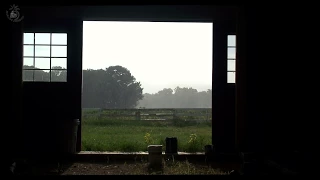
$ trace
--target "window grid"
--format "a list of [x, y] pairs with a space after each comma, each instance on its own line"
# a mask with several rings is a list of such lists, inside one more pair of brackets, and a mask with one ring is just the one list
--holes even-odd
[[[51, 63], [51, 57], [52, 53], [51, 55], [52, 47], [52, 33], [50, 33], [50, 52], [49, 50], [50, 54], [50, 60], [49, 58], [50, 64], [50, 69], [52, 68]], [[49, 72], [49, 80], [51, 83], [51, 70]]]
[[[35, 70], [35, 33], [32, 33], [33, 35], [34, 40], [33, 45], [33, 67]], [[33, 69], [32, 73], [33, 71], [33, 77], [32, 81], [34, 81], [35, 77], [34, 78], [35, 74], [35, 72]]]
[[[234, 48], [236, 54], [236, 45], [229, 45], [229, 41], [228, 40], [227, 49], [227, 68], [228, 66], [227, 71], [227, 82], [228, 80], [227, 84], [228, 83], [234, 84], [235, 83], [236, 69], [236, 57], [232, 58], [229, 58], [229, 55], [230, 51], [228, 51], [232, 48]], [[234, 70], [230, 70], [228, 65], [230, 65], [228, 64], [232, 61], [234, 61], [235, 65], [234, 63]], [[229, 81], [228, 75], [231, 73], [235, 73], [231, 75], [235, 77], [233, 77], [234, 79], [234, 81], [230, 82]], [[232, 36], [236, 37], [236, 35], [228, 35], [228, 39], [229, 38]]]
[[[56, 44], [58, 45], [46, 44], [23, 44], [26, 45], [30, 45], [34, 46], [32, 45], [43, 46], [67, 46], [65, 45], [58, 44], [60, 45]], [[34, 33], [33, 32], [33, 34], [34, 34]]]
[[[63, 59], [62, 58], [66, 59], [66, 64], [67, 62], [67, 55], [65, 55], [65, 57], [60, 56], [54, 57], [52, 57], [52, 46], [59, 46], [68, 48], [67, 47], [67, 43], [65, 44], [52, 44], [52, 37], [53, 33], [49, 33], [50, 35], [50, 39], [48, 44], [36, 44], [36, 33], [27, 33], [33, 35], [33, 44], [27, 43], [23, 43], [24, 47], [26, 45], [33, 46], [33, 56], [23, 56], [23, 58], [32, 58], [33, 62], [32, 68], [23, 68], [23, 71], [31, 71], [32, 73], [32, 80], [29, 79], [25, 80], [23, 78], [23, 81], [34, 82], [36, 81], [36, 76], [35, 78], [36, 71], [49, 71], [49, 82], [55, 82], [53, 81], [52, 80], [52, 58], [59, 59], [59, 58]], [[49, 57], [45, 56], [36, 56], [36, 45], [39, 46], [49, 46]], [[42, 68], [36, 69], [36, 58], [48, 58], [49, 60], [49, 69], [47, 68]], [[59, 70], [64, 71], [66, 74], [67, 70], [67, 67], [64, 68], [62, 66]], [[63, 81], [57, 81], [60, 82], [66, 82], [67, 80], [67, 79]], [[43, 33], [38, 33], [41, 34]], [[65, 34], [67, 33], [62, 33]], [[61, 34], [60, 32], [59, 34]], [[67, 66], [67, 64], [65, 65]], [[25, 36], [25, 33], [24, 34]]]

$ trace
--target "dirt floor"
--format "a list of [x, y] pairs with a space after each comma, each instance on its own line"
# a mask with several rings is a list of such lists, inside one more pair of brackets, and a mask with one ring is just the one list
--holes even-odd
[[26, 166], [23, 168], [17, 168], [15, 175], [181, 175], [227, 175], [230, 173], [231, 169], [228, 170], [215, 167], [211, 167], [205, 164], [200, 164], [190, 163], [187, 161], [179, 161], [175, 162], [164, 162], [161, 168], [150, 168], [148, 162], [128, 162], [109, 163], [79, 162], [60, 164], [53, 164], [47, 165], [41, 164], [31, 166], [31, 165]]

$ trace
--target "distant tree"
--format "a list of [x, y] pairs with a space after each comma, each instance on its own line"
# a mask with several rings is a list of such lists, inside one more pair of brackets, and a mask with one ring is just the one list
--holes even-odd
[[143, 89], [141, 86], [140, 82], [137, 82], [135, 78], [130, 72], [127, 68], [120, 66], [110, 66], [110, 67], [106, 69], [106, 76], [105, 81], [106, 85], [106, 89], [104, 98], [106, 107], [109, 108], [133, 108], [137, 106], [138, 101], [142, 99], [143, 97], [142, 93]]
[[211, 108], [212, 96], [212, 92], [210, 88], [206, 91], [202, 91], [198, 92], [197, 89], [190, 88], [184, 87], [182, 88], [178, 86], [173, 90], [169, 88], [165, 88], [161, 90], [154, 94], [147, 94], [149, 93], [144, 94], [144, 99], [140, 100], [137, 107], [152, 108]]
[[35, 68], [34, 66], [30, 66], [24, 65], [24, 69], [34, 69], [32, 70], [24, 70], [23, 73], [23, 79], [26, 81], [50, 81], [50, 74], [51, 76], [51, 81], [65, 81], [67, 77], [66, 71], [61, 67], [60, 66], [56, 66], [52, 67], [51, 73], [51, 75], [49, 71], [40, 70], [39, 68]]
[[25, 69], [34, 69], [32, 70], [24, 70], [23, 73], [23, 79], [26, 81], [49, 81], [50, 79], [50, 73], [39, 69], [33, 66], [29, 66], [25, 65], [22, 67]]
[[174, 91], [175, 91], [175, 100], [177, 104], [180, 108], [194, 108], [198, 106], [197, 102], [198, 98], [197, 97], [198, 93], [197, 89], [189, 88], [183, 87], [185, 88], [176, 87]]
[[153, 95], [154, 97], [153, 101], [151, 101], [151, 105], [153, 102], [153, 106], [152, 108], [162, 107], [165, 108], [169, 108], [173, 107], [174, 101], [173, 96], [173, 90], [170, 88], [164, 88], [163, 90], [157, 91], [159, 92]]
[[165, 88], [162, 90], [158, 91], [158, 93], [157, 94], [165, 96], [169, 96], [173, 95], [173, 90], [170, 88]]
[[136, 108], [138, 101], [142, 99], [143, 97], [142, 93], [143, 89], [139, 81], [138, 83], [135, 78], [127, 68], [120, 66], [111, 66], [103, 70], [83, 70], [83, 101], [84, 107], [115, 108]]
[[[33, 81], [33, 71], [31, 70], [23, 70], [23, 77], [24, 81]], [[31, 66], [24, 65], [23, 68], [26, 69], [35, 69], [33, 68], [35, 67]]]
[[53, 66], [51, 72], [51, 80], [54, 81], [66, 81], [67, 76], [67, 72], [65, 70], [64, 71], [62, 67], [58, 66]]
[[95, 70], [90, 69], [86, 70], [83, 70], [83, 80], [82, 107], [85, 108], [105, 108], [104, 99], [105, 90], [104, 83], [105, 70], [101, 69]]

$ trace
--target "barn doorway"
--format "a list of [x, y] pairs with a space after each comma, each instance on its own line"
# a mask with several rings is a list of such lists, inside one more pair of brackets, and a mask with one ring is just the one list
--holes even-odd
[[178, 151], [190, 152], [203, 151], [204, 145], [211, 144], [212, 140], [212, 102], [213, 22], [202, 23], [198, 22], [147, 22], [101, 21], [83, 21], [83, 66], [82, 115], [82, 151], [112, 151], [131, 152], [146, 151], [148, 144], [165, 144], [165, 137], [178, 137]]

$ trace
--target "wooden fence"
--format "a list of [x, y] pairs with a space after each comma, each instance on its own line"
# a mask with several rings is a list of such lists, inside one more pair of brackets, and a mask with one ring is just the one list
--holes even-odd
[[83, 116], [85, 117], [94, 115], [99, 117], [100, 118], [124, 119], [131, 120], [200, 120], [211, 121], [212, 119], [212, 108], [179, 108], [171, 109], [167, 108], [164, 108], [160, 109], [91, 109], [93, 110], [88, 109], [84, 109], [83, 112]]

